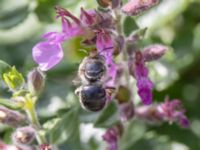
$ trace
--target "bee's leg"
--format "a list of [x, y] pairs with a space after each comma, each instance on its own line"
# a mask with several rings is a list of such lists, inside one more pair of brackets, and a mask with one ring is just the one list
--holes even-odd
[[115, 94], [116, 88], [114, 87], [105, 87], [107, 98], [108, 101], [111, 101], [113, 98]]
[[75, 94], [78, 95], [79, 95], [80, 92], [82, 88], [82, 86], [78, 87], [75, 91]]

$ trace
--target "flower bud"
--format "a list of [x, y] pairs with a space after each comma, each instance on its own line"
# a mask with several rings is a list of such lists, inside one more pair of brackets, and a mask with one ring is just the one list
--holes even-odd
[[118, 143], [119, 139], [122, 135], [123, 131], [123, 125], [120, 123], [118, 123], [112, 127], [108, 129], [107, 129], [105, 133], [102, 137], [105, 142], [107, 142], [108, 146], [108, 150], [117, 150], [118, 148]]
[[136, 15], [144, 11], [149, 9], [154, 6], [160, 1], [158, 0], [131, 0], [125, 4], [122, 8], [122, 11], [127, 14], [130, 15]]
[[40, 145], [40, 146], [39, 150], [53, 150], [51, 145], [47, 144], [44, 144]]
[[113, 0], [97, 0], [98, 4], [102, 7], [107, 7], [111, 5], [111, 1]]
[[14, 143], [19, 144], [19, 145], [22, 144], [24, 145], [29, 144], [32, 142], [35, 137], [35, 129], [29, 126], [27, 127], [23, 127], [19, 128], [14, 132], [12, 136]]
[[16, 146], [12, 145], [8, 145], [4, 143], [1, 141], [0, 142], [0, 150], [23, 150], [21, 149]]
[[121, 4], [121, 0], [112, 0], [112, 7], [113, 9], [119, 7]]
[[9, 71], [3, 74], [3, 79], [4, 81], [10, 89], [11, 90], [16, 91], [14, 90], [18, 90], [22, 88], [24, 84], [24, 79], [21, 73], [18, 72], [15, 67], [12, 67]]
[[123, 103], [119, 104], [119, 109], [120, 119], [123, 121], [127, 121], [131, 119], [132, 117], [133, 119], [134, 113], [134, 106], [132, 101], [130, 101]]
[[151, 61], [159, 59], [165, 54], [168, 49], [167, 47], [162, 45], [156, 44], [154, 45], [149, 46], [145, 48], [144, 48], [143, 52], [143, 56], [145, 61]]
[[37, 95], [41, 93], [44, 87], [45, 83], [45, 76], [42, 71], [41, 71], [37, 68], [33, 69], [33, 70], [29, 72], [28, 77], [28, 88], [31, 93]]
[[13, 111], [8, 109], [4, 107], [0, 107], [0, 122], [1, 122], [8, 125], [13, 126], [15, 127], [20, 125], [21, 124], [25, 121], [25, 116], [16, 111]]

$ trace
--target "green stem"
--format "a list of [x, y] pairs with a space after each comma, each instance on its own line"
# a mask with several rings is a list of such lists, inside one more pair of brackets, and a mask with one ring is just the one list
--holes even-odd
[[[115, 12], [116, 23], [116, 27], [118, 34], [124, 37], [125, 38], [123, 31], [122, 22], [122, 16], [120, 11], [119, 10], [115, 10], [114, 14]], [[124, 71], [126, 84], [128, 87], [129, 89], [130, 87], [130, 77], [128, 67], [126, 67]], [[120, 59], [122, 62], [127, 61], [128, 57], [127, 51], [125, 46], [123, 50], [122, 48], [122, 53]]]
[[47, 141], [44, 134], [41, 131], [41, 126], [39, 122], [37, 114], [35, 108], [34, 100], [29, 98], [28, 98], [26, 102], [27, 102], [26, 112], [28, 116], [30, 122], [33, 127], [37, 130], [36, 133], [36, 138], [38, 143], [41, 144], [47, 143]]

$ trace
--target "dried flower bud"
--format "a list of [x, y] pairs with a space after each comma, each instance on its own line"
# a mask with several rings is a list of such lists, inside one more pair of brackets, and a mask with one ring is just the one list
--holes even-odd
[[0, 107], [0, 122], [1, 122], [8, 125], [13, 126], [15, 127], [20, 125], [21, 124], [25, 121], [25, 116], [16, 111], [13, 111], [8, 109], [4, 107]]
[[13, 133], [12, 138], [14, 142], [14, 143], [19, 144], [24, 144], [22, 145], [30, 144], [33, 140], [35, 137], [35, 129], [29, 126], [27, 127], [23, 127], [19, 128]]
[[40, 145], [40, 146], [39, 150], [53, 150], [51, 145], [47, 144], [44, 144]]
[[98, 4], [102, 7], [107, 7], [111, 5], [111, 1], [113, 0], [97, 0]]
[[45, 83], [45, 76], [42, 71], [41, 71], [37, 68], [33, 69], [30, 73], [29, 71], [28, 78], [28, 88], [30, 92], [36, 95], [40, 94], [42, 91], [44, 87]]
[[149, 9], [154, 6], [160, 1], [158, 0], [131, 0], [125, 4], [122, 8], [122, 11], [127, 14], [130, 15], [136, 15], [144, 11]]
[[143, 52], [143, 56], [145, 61], [151, 61], [159, 59], [165, 54], [168, 49], [167, 47], [162, 45], [156, 44], [154, 45], [149, 46], [145, 48], [144, 48]]
[[21, 73], [18, 72], [15, 67], [12, 67], [9, 71], [3, 74], [3, 79], [4, 81], [10, 89], [11, 90], [13, 91], [21, 89], [24, 85], [25, 81], [24, 83], [24, 79]]
[[112, 9], [119, 7], [121, 4], [121, 0], [112, 0]]
[[12, 145], [8, 145], [4, 143], [1, 141], [0, 142], [0, 150], [23, 150], [21, 149], [16, 146]]
[[134, 106], [132, 101], [130, 101], [123, 103], [119, 104], [119, 109], [120, 119], [123, 121], [127, 121], [131, 119], [132, 117], [133, 119], [134, 113]]
[[125, 43], [124, 37], [122, 36], [118, 36], [113, 40], [115, 41], [114, 46], [114, 50], [113, 54], [116, 55], [117, 55], [123, 50]]

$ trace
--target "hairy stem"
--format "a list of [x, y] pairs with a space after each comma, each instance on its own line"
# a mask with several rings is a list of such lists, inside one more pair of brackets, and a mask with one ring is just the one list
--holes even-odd
[[[120, 11], [119, 10], [115, 10], [114, 14], [115, 12], [116, 23], [116, 27], [117, 31], [120, 36], [123, 36], [124, 40], [125, 38], [123, 31], [122, 20], [123, 17]], [[125, 67], [124, 72], [125, 80], [126, 84], [128, 87], [129, 89], [130, 87], [130, 77], [128, 67]], [[126, 46], [122, 49], [122, 53], [120, 58], [121, 62], [123, 62], [127, 61], [128, 57], [127, 51], [126, 50]]]
[[29, 120], [31, 124], [36, 130], [36, 137], [37, 141], [39, 144], [43, 144], [47, 142], [46, 139], [44, 135], [41, 131], [41, 126], [39, 122], [37, 114], [35, 108], [35, 102], [32, 98], [28, 97], [26, 101], [26, 112]]

